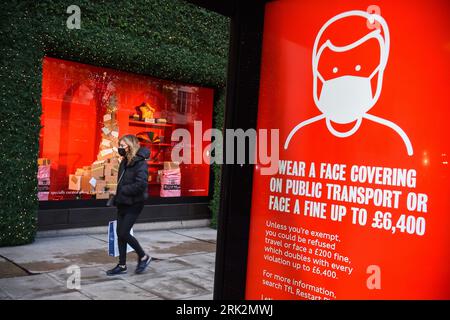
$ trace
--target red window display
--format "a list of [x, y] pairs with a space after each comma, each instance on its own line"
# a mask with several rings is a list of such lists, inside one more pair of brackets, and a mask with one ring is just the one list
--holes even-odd
[[[47, 57], [43, 61], [42, 104], [43, 113], [41, 118], [42, 126], [40, 137], [38, 184], [38, 193], [40, 201], [86, 199], [107, 199], [116, 189], [119, 158], [117, 150], [119, 138], [126, 134], [134, 134], [139, 138], [141, 145], [150, 149], [151, 155], [148, 160], [149, 172], [149, 197], [208, 196], [210, 167], [207, 163], [197, 164], [182, 164], [171, 161], [171, 152], [177, 141], [171, 141], [172, 131], [180, 128], [188, 130], [194, 136], [194, 121], [201, 121], [204, 131], [212, 127], [213, 89], [178, 83], [130, 73]], [[206, 151], [210, 142], [204, 141], [202, 147]]]

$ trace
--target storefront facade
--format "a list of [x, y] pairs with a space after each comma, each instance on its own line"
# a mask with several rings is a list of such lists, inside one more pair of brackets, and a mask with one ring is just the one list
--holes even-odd
[[67, 1], [44, 1], [37, 3], [13, 2], [1, 5], [8, 22], [2, 30], [5, 83], [2, 91], [5, 107], [2, 111], [2, 146], [7, 150], [2, 160], [2, 206], [0, 213], [0, 245], [16, 245], [33, 241], [36, 230], [99, 226], [114, 218], [116, 210], [105, 207], [106, 199], [114, 192], [117, 175], [117, 139], [124, 134], [137, 134], [142, 144], [152, 150], [149, 165], [149, 198], [139, 221], [144, 222], [199, 219], [216, 219], [212, 213], [217, 211], [220, 167], [207, 164], [186, 165], [172, 162], [170, 156], [177, 142], [170, 139], [174, 130], [183, 129], [193, 133], [195, 121], [201, 121], [204, 129], [222, 126], [228, 46], [229, 21], [226, 17], [185, 1], [136, 1], [107, 6], [89, 1], [78, 2], [80, 23], [78, 28], [70, 27], [74, 12]]
[[[174, 82], [50, 57], [43, 58], [42, 109], [38, 165], [38, 195], [40, 206], [38, 225], [39, 229], [69, 227], [80, 225], [103, 224], [105, 220], [100, 218], [104, 208], [97, 209], [97, 214], [91, 213], [78, 217], [72, 206], [77, 206], [78, 201], [82, 201], [81, 207], [103, 204], [117, 190], [118, 168], [121, 158], [117, 152], [119, 137], [128, 134], [136, 135], [142, 146], [150, 149], [148, 188], [148, 204], [149, 218], [143, 215], [142, 220], [162, 221], [176, 219], [210, 218], [205, 199], [210, 199], [210, 167], [208, 163], [180, 163], [171, 160], [181, 151], [181, 146], [186, 146], [192, 160], [194, 153], [194, 141], [171, 141], [174, 132], [187, 132], [194, 138], [195, 124], [201, 123], [203, 131], [212, 128], [212, 117], [214, 93], [213, 89]], [[203, 141], [199, 147], [209, 153], [208, 141]], [[158, 215], [152, 206], [157, 203], [161, 211]], [[167, 209], [176, 214], [167, 216]]]

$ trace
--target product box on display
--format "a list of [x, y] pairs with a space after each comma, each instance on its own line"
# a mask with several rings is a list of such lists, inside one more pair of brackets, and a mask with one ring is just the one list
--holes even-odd
[[108, 183], [113, 183], [117, 182], [117, 177], [116, 175], [112, 175], [108, 176], [105, 175], [105, 182]]
[[111, 176], [112, 174], [112, 165], [109, 163], [107, 163], [106, 165], [105, 163], [104, 172], [105, 177], [107, 176]]
[[163, 118], [158, 118], [157, 120], [156, 118], [156, 123], [164, 124], [167, 123], [167, 119]]
[[106, 187], [107, 191], [113, 194], [115, 194], [117, 191], [117, 183], [106, 183]]
[[92, 177], [96, 178], [97, 179], [104, 177], [104, 165], [100, 165], [102, 166], [97, 166], [92, 168], [91, 173]]
[[42, 185], [46, 186], [50, 185], [50, 180], [49, 178], [45, 179], [38, 178], [38, 185]]
[[38, 185], [38, 192], [49, 192], [50, 190], [50, 186], [48, 185]]
[[105, 191], [106, 185], [106, 181], [104, 180], [97, 180], [96, 182], [95, 191], [97, 194]]
[[71, 174], [70, 176], [69, 174], [69, 185], [68, 189], [74, 191], [80, 191], [81, 187], [81, 176], [79, 176]]
[[175, 169], [167, 170], [163, 170], [160, 178], [161, 182], [160, 197], [177, 197], [181, 196], [181, 173], [179, 169]]
[[50, 177], [51, 168], [50, 165], [39, 165], [38, 168], [38, 179], [49, 179]]
[[41, 166], [46, 165], [50, 165], [50, 159], [46, 158], [38, 158], [38, 165]]
[[179, 162], [164, 161], [164, 170], [170, 170], [177, 169], [181, 168], [179, 166]]
[[96, 199], [109, 199], [109, 197], [110, 193], [105, 191], [104, 192], [96, 193]]
[[49, 192], [38, 192], [38, 200], [41, 201], [48, 201], [49, 199]]
[[91, 177], [86, 175], [83, 175], [81, 179], [81, 190], [83, 193], [87, 193], [90, 194], [94, 192], [94, 188], [90, 183]]

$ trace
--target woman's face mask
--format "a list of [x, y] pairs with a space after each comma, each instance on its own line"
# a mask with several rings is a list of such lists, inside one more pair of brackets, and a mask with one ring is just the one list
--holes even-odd
[[127, 145], [123, 145], [121, 144], [118, 149], [118, 152], [120, 156], [125, 157], [127, 153], [128, 146]]

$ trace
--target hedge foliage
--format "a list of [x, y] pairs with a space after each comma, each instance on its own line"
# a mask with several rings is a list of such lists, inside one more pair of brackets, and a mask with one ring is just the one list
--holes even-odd
[[[132, 1], [52, 0], [29, 1], [9, 0], [0, 3], [0, 54], [1, 58], [0, 69], [0, 149], [3, 153], [0, 159], [0, 246], [25, 244], [33, 241], [36, 230], [36, 221], [38, 206], [36, 173], [37, 169], [38, 141], [40, 128], [41, 100], [42, 59], [46, 55], [58, 58], [148, 75], [159, 78], [211, 87], [215, 89], [214, 126], [219, 128], [223, 127], [223, 118], [228, 47], [229, 19], [181, 0], [136, 0]], [[67, 29], [66, 22], [70, 15], [66, 10], [73, 3], [81, 8], [81, 29]], [[218, 207], [220, 166], [214, 166], [215, 186], [211, 206], [214, 222]]]

